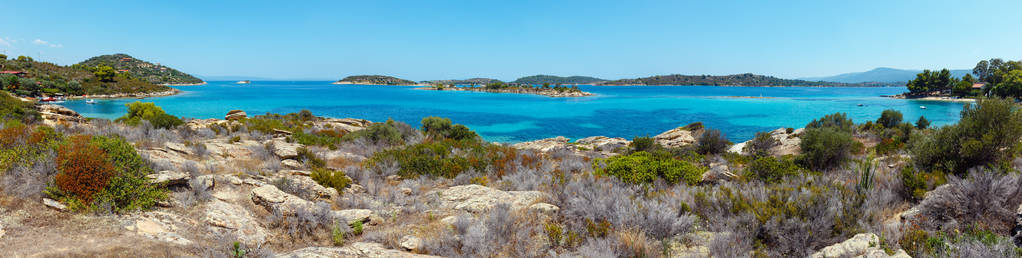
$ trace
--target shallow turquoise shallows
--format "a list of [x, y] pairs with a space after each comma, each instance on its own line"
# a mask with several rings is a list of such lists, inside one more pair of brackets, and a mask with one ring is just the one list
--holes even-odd
[[[923, 115], [936, 127], [956, 122], [963, 107], [962, 103], [893, 99], [880, 96], [897, 94], [905, 91], [905, 87], [869, 88], [751, 87], [674, 86], [580, 86], [597, 96], [574, 98], [555, 98], [531, 95], [419, 90], [414, 87], [394, 86], [334, 85], [327, 82], [309, 82], [257, 81], [247, 85], [237, 85], [232, 82], [211, 82], [207, 85], [175, 87], [185, 92], [179, 95], [141, 100], [154, 102], [171, 114], [192, 118], [222, 118], [229, 110], [240, 109], [251, 115], [267, 113], [288, 113], [308, 109], [318, 116], [363, 118], [375, 121], [384, 121], [390, 118], [418, 126], [421, 119], [427, 116], [449, 117], [456, 123], [465, 124], [488, 140], [502, 142], [520, 142], [564, 135], [573, 139], [590, 136], [626, 137], [655, 135], [667, 130], [701, 120], [707, 127], [720, 129], [732, 141], [746, 141], [759, 131], [767, 131], [782, 127], [802, 127], [813, 119], [835, 112], [844, 112], [857, 123], [874, 120], [886, 109], [895, 109], [903, 112], [906, 121], [914, 122]], [[82, 99], [63, 104], [87, 116], [113, 119], [126, 113], [125, 105], [138, 99], [118, 99], [114, 100], [97, 100], [97, 104], [87, 104]]]

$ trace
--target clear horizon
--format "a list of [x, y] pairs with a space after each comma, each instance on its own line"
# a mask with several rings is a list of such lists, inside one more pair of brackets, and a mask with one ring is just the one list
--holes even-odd
[[508, 81], [535, 74], [592, 76], [609, 80], [671, 74], [716, 75], [751, 73], [787, 78], [828, 76], [885, 67], [904, 69], [970, 69], [977, 61], [991, 58], [1020, 59], [1022, 49], [1015, 46], [1022, 36], [1012, 30], [1022, 24], [1014, 15], [1022, 6], [1020, 1], [949, 2], [893, 2], [872, 1], [849, 3], [802, 1], [780, 3], [751, 1], [730, 3], [674, 2], [517, 1], [512, 3], [457, 1], [425, 2], [304, 2], [300, 5], [283, 5], [275, 2], [233, 3], [186, 1], [171, 3], [58, 1], [51, 4], [20, 2], [6, 3], [6, 14], [0, 17], [0, 52], [12, 56], [25, 55], [66, 66], [97, 55], [123, 53], [202, 77], [245, 76], [284, 79], [336, 80], [355, 74], [383, 74], [416, 81], [484, 77]]

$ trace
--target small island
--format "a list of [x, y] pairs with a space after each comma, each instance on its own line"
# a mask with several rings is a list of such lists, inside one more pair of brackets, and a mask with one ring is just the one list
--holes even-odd
[[169, 81], [158, 81], [154, 82], [147, 79], [153, 77], [142, 77], [128, 69], [119, 70], [102, 62], [91, 65], [98, 57], [70, 66], [63, 66], [48, 62], [37, 61], [30, 57], [24, 56], [8, 59], [6, 55], [0, 55], [0, 88], [21, 97], [34, 98], [47, 101], [81, 97], [96, 98], [154, 97], [178, 94], [179, 90], [169, 87], [159, 82], [187, 82], [174, 79]]
[[380, 75], [355, 75], [353, 76], [348, 76], [331, 84], [344, 84], [367, 85], [382, 85], [405, 86], [412, 86], [421, 85], [413, 81], [403, 79], [390, 76]]
[[523, 84], [511, 84], [500, 82], [486, 84], [485, 86], [469, 85], [437, 84], [429, 87], [419, 88], [428, 90], [469, 91], [497, 93], [531, 94], [552, 97], [582, 97], [595, 95], [595, 94], [583, 91], [574, 85], [570, 87], [559, 85], [552, 86], [547, 83], [540, 86], [527, 85]]

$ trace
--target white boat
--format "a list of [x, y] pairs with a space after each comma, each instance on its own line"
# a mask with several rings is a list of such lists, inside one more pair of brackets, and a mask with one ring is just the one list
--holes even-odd
[[927, 109], [927, 107], [925, 106], [921, 106], [918, 108], [923, 109]]
[[86, 104], [94, 104], [97, 102], [93, 99], [88, 99], [87, 101], [86, 99]]
[[249, 84], [252, 82], [249, 80], [243, 80], [236, 82], [236, 84]]

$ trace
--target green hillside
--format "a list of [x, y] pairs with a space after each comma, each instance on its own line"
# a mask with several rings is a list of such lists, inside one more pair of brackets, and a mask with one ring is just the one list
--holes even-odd
[[137, 78], [156, 84], [191, 84], [202, 83], [202, 80], [186, 73], [181, 72], [177, 70], [158, 63], [154, 64], [146, 61], [134, 58], [128, 55], [120, 54], [104, 55], [93, 57], [79, 63], [79, 64], [90, 67], [104, 65], [109, 66], [120, 72], [126, 72]]
[[456, 85], [484, 85], [496, 83], [502, 83], [502, 81], [496, 79], [488, 78], [469, 78], [471, 79], [457, 80], [439, 80], [427, 81], [428, 83], [433, 84]]
[[565, 77], [549, 75], [534, 75], [532, 76], [522, 77], [511, 83], [518, 84], [532, 85], [551, 84], [593, 84], [607, 80], [584, 76], [573, 76]]
[[11, 71], [24, 72], [25, 74], [18, 76], [11, 74], [0, 74], [0, 88], [18, 95], [27, 96], [39, 96], [45, 94], [50, 95], [61, 93], [66, 95], [134, 93], [147, 93], [171, 90], [170, 87], [155, 84], [137, 78], [129, 74], [122, 73], [118, 74], [115, 70], [109, 68], [103, 69], [78, 64], [70, 66], [62, 66], [47, 62], [36, 61], [29, 57], [21, 56], [9, 60], [5, 55], [0, 55], [0, 65], [3, 71]]

